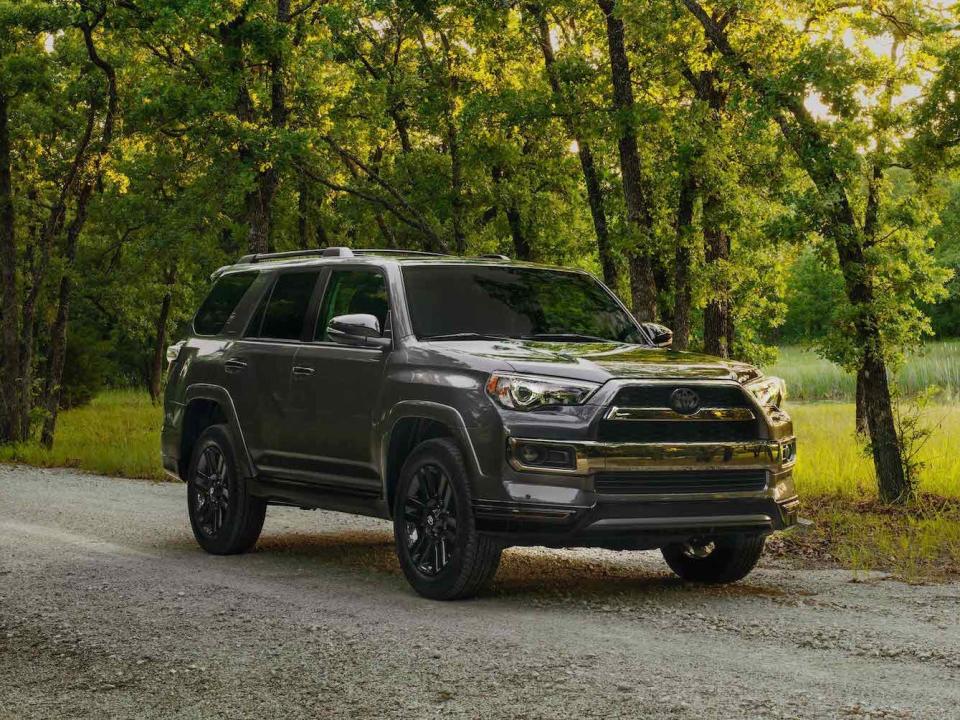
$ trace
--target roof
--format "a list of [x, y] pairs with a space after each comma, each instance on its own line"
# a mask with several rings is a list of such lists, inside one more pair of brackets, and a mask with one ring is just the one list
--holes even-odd
[[566, 268], [515, 260], [503, 255], [488, 255], [476, 257], [468, 257], [411, 251], [366, 249], [358, 250], [336, 247], [314, 250], [248, 255], [241, 257], [235, 264], [222, 267], [212, 274], [214, 279], [224, 274], [260, 268], [277, 269], [281, 268], [356, 263], [381, 266], [388, 262], [400, 265], [477, 265], [532, 268], [571, 271]]

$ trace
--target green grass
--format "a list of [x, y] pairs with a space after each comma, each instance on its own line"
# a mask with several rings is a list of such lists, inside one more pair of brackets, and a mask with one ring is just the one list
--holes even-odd
[[[817, 356], [815, 352], [797, 347], [780, 348], [779, 358], [776, 364], [766, 369], [769, 373], [783, 377], [787, 382], [788, 397], [795, 400], [809, 401], [832, 400], [853, 400], [855, 391], [855, 379], [836, 365]], [[931, 387], [939, 388], [943, 399], [948, 400], [960, 396], [960, 340], [932, 342], [922, 352], [908, 357], [895, 379], [896, 386], [906, 395], [915, 395]]]
[[[855, 438], [854, 426], [855, 412], [853, 403], [789, 403], [787, 409], [793, 418], [798, 441], [798, 459], [795, 476], [799, 492], [804, 496], [838, 495], [856, 498], [875, 496], [876, 492], [872, 461]], [[919, 491], [946, 497], [960, 497], [960, 464], [956, 461], [960, 453], [960, 405], [931, 404], [924, 411], [924, 423], [934, 431], [921, 451], [920, 458], [926, 465], [920, 475]]]
[[33, 443], [10, 447], [0, 447], [0, 461], [21, 463], [45, 467], [70, 467], [106, 475], [160, 480], [165, 478], [160, 462], [160, 431], [162, 424], [162, 409], [151, 404], [147, 393], [115, 390], [102, 393], [88, 405], [61, 413], [59, 420], [53, 449], [48, 451]]

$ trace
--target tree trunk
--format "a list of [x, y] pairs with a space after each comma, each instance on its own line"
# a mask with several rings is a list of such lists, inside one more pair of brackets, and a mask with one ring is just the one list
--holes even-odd
[[[731, 314], [730, 290], [725, 280], [718, 280], [710, 290], [710, 296], [704, 312], [704, 351], [709, 354], [728, 359], [732, 353], [733, 324]], [[708, 191], [704, 199], [703, 223], [704, 225], [705, 261], [708, 267], [729, 261], [731, 246], [729, 237], [718, 221], [719, 209], [722, 201], [714, 192]]]
[[911, 490], [905, 469], [900, 441], [897, 433], [874, 295], [873, 276], [866, 256], [863, 235], [858, 227], [848, 195], [838, 170], [832, 147], [803, 103], [803, 97], [784, 93], [776, 84], [754, 74], [752, 66], [740, 57], [730, 44], [725, 32], [696, 0], [682, 0], [701, 24], [709, 40], [742, 75], [760, 96], [777, 108], [774, 117], [786, 141], [791, 147], [821, 198], [825, 216], [822, 231], [835, 245], [849, 303], [855, 312], [854, 327], [857, 344], [863, 353], [862, 368], [864, 403], [880, 498], [886, 502], [901, 502], [909, 498]]
[[678, 350], [688, 350], [690, 331], [690, 312], [692, 300], [691, 280], [690, 276], [692, 259], [691, 248], [693, 217], [697, 193], [697, 181], [692, 167], [687, 163], [682, 169], [681, 184], [678, 202], [674, 272], [674, 302], [672, 323], [673, 335], [673, 347]]
[[656, 320], [657, 287], [654, 274], [654, 263], [650, 245], [652, 240], [652, 218], [647, 191], [643, 184], [637, 139], [632, 118], [635, 108], [629, 59], [626, 51], [623, 21], [615, 14], [615, 0], [597, 0], [605, 16], [610, 60], [614, 106], [618, 113], [619, 129], [618, 147], [622, 182], [628, 221], [633, 237], [633, 245], [629, 252], [632, 308], [637, 318], [642, 321]]
[[88, 56], [106, 77], [106, 89], [107, 105], [103, 120], [103, 127], [97, 149], [92, 161], [92, 167], [80, 183], [74, 217], [68, 228], [64, 254], [65, 270], [60, 282], [58, 297], [58, 310], [51, 334], [50, 349], [44, 392], [44, 407], [46, 412], [41, 437], [41, 444], [49, 449], [53, 444], [61, 398], [62, 382], [67, 341], [67, 332], [73, 284], [72, 267], [75, 262], [79, 237], [87, 218], [89, 202], [95, 188], [101, 182], [102, 162], [112, 143], [118, 105], [117, 81], [114, 68], [100, 57], [93, 40], [93, 25], [81, 25]]
[[17, 299], [15, 224], [11, 167], [11, 151], [8, 114], [8, 98], [0, 93], [0, 285], [3, 289], [0, 293], [2, 324], [2, 346], [0, 350], [0, 444], [21, 441], [22, 437], [18, 411], [21, 406], [20, 392], [21, 375], [18, 330], [19, 311]]
[[[563, 114], [564, 122], [569, 136], [575, 141], [585, 185], [597, 242], [598, 253], [605, 283], [616, 292], [620, 289], [620, 272], [611, 249], [607, 219], [604, 204], [604, 197], [591, 146], [578, 130], [570, 114]], [[542, 7], [537, 4], [530, 8], [537, 20], [539, 42], [544, 61], [546, 72], [555, 102], [559, 105], [564, 104], [562, 89], [555, 68], [555, 57], [549, 25]]]
[[866, 370], [862, 362], [856, 376], [855, 403], [855, 425], [856, 433], [861, 436], [866, 436], [868, 432], [867, 411], [867, 387]]
[[[34, 227], [31, 236], [32, 243], [28, 251], [28, 265], [30, 269], [30, 285], [26, 292], [23, 304], [20, 340], [20, 366], [22, 370], [19, 417], [22, 439], [28, 439], [31, 434], [31, 414], [33, 406], [33, 389], [34, 371], [33, 366], [36, 308], [37, 301], [50, 258], [50, 243], [39, 228]], [[35, 255], [35, 251], [38, 246], [40, 250], [39, 259]], [[36, 193], [31, 190], [32, 199], [36, 200]]]
[[152, 402], [155, 404], [159, 403], [162, 388], [163, 368], [167, 338], [167, 326], [172, 303], [173, 287], [176, 281], [177, 273], [176, 264], [172, 264], [166, 275], [165, 282], [167, 289], [164, 295], [156, 325], [154, 351], [152, 360], [149, 387]]

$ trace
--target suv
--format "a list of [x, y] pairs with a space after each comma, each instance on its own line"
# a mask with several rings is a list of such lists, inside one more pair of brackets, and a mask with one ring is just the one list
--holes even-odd
[[661, 549], [668, 565], [684, 580], [719, 583], [740, 580], [756, 565], [768, 533], [796, 524], [798, 504], [792, 477], [796, 446], [790, 418], [780, 409], [784, 383], [746, 364], [670, 350], [671, 332], [660, 325], [638, 324], [614, 294], [586, 272], [511, 261], [501, 255], [473, 259], [416, 253], [329, 248], [319, 251], [248, 256], [214, 274], [214, 287], [196, 314], [189, 337], [170, 348], [162, 443], [164, 469], [187, 483], [189, 520], [200, 547], [214, 554], [242, 553], [256, 544], [268, 504], [320, 508], [392, 519], [399, 562], [414, 590], [428, 598], [449, 599], [472, 596], [495, 574], [503, 548], [513, 545], [584, 546], [626, 550]]

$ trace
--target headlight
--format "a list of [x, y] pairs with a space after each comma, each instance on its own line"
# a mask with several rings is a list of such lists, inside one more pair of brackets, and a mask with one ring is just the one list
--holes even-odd
[[768, 376], [747, 384], [745, 388], [755, 396], [761, 406], [779, 408], [783, 403], [786, 398], [786, 388], [785, 383], [781, 378], [773, 376]]
[[505, 408], [524, 411], [551, 406], [583, 404], [600, 385], [590, 382], [519, 375], [492, 374], [486, 385], [487, 393], [499, 404]]

